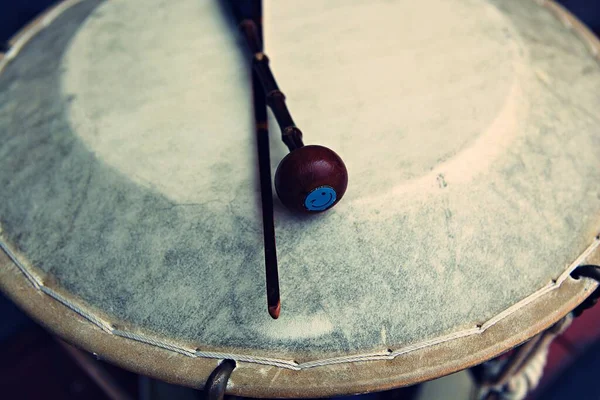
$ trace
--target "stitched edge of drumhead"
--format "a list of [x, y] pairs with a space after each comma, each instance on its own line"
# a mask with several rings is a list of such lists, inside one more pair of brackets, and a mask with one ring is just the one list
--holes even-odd
[[[336, 360], [320, 360], [322, 365], [305, 365], [301, 372], [286, 365], [273, 365], [269, 359], [256, 360], [250, 357], [220, 354], [220, 358], [233, 358], [239, 361], [230, 381], [229, 392], [237, 395], [263, 397], [315, 397], [376, 391], [414, 384], [445, 375], [481, 363], [519, 344], [552, 325], [583, 301], [598, 285], [588, 280], [575, 281], [568, 276], [569, 268], [556, 282], [554, 289], [547, 289], [512, 313], [508, 313], [478, 334], [460, 335], [403, 349], [401, 353], [390, 359], [362, 355], [360, 361], [354, 356]], [[127, 369], [175, 383], [200, 388], [220, 359], [202, 356], [175, 345], [156, 340], [139, 332], [123, 331], [97, 321], [91, 321], [88, 311], [72, 308], [68, 297], [59, 290], [45, 286], [37, 289], [8, 255], [4, 251], [0, 253], [0, 288], [31, 316], [51, 331], [78, 346]], [[600, 264], [600, 246], [596, 246], [581, 262]], [[38, 284], [45, 284], [41, 276], [34, 277]], [[564, 277], [559, 286], [557, 281]]]
[[62, 290], [51, 283], [47, 283], [40, 273], [20, 256], [0, 238], [0, 248], [10, 260], [24, 275], [35, 289], [40, 291], [72, 310], [100, 329], [107, 333], [145, 343], [191, 357], [196, 357], [214, 359], [230, 359], [240, 362], [245, 362], [265, 365], [297, 371], [313, 368], [338, 364], [371, 361], [392, 360], [400, 356], [428, 347], [446, 343], [460, 338], [482, 334], [486, 331], [506, 318], [516, 313], [529, 304], [543, 297], [548, 293], [558, 289], [570, 276], [571, 272], [589, 258], [600, 246], [600, 236], [595, 238], [585, 251], [565, 269], [561, 275], [534, 293], [509, 307], [485, 322], [474, 327], [394, 349], [385, 349], [381, 351], [337, 357], [315, 359], [299, 363], [293, 360], [267, 357], [245, 354], [210, 351], [187, 347], [147, 334], [126, 329], [118, 329], [119, 322], [108, 322], [106, 317], [102, 317], [67, 292], [61, 294]]

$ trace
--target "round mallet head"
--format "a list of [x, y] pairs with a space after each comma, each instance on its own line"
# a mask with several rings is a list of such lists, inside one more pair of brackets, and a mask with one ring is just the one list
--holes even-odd
[[339, 202], [346, 191], [348, 180], [347, 168], [341, 158], [333, 151], [325, 147], [316, 145], [309, 145], [297, 149], [291, 152], [280, 162], [275, 175], [275, 188], [282, 203], [288, 208], [294, 211], [309, 213], [315, 213], [325, 211]]

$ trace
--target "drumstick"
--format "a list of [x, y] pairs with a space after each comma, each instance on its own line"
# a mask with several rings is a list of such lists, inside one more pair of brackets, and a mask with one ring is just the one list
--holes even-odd
[[[277, 192], [283, 204], [292, 209], [316, 212], [324, 211], [339, 202], [345, 192], [347, 185], [347, 170], [341, 158], [331, 150], [321, 146], [304, 146], [301, 131], [295, 125], [285, 103], [285, 96], [279, 89], [269, 66], [267, 57], [263, 52], [262, 27], [262, 1], [252, 1], [252, 17], [244, 16], [243, 7], [247, 7], [249, 3], [231, 1], [230, 5], [234, 15], [253, 55], [253, 88], [261, 190], [267, 295], [269, 313], [274, 319], [278, 318], [281, 309], [273, 215], [273, 210], [266, 105], [271, 107], [280, 127], [284, 143], [288, 146], [290, 153], [282, 161], [277, 169], [275, 181]], [[264, 94], [260, 90], [258, 86], [262, 86]]]
[[[268, 132], [267, 109], [265, 94], [261, 91], [260, 82], [256, 72], [252, 72], [252, 82], [254, 100], [259, 166], [262, 206], [266, 283], [268, 311], [272, 318], [276, 319], [279, 317], [281, 305], [280, 297], [274, 221], [273, 208], [273, 196], [271, 182], [271, 170]], [[258, 0], [256, 3], [258, 8], [262, 11], [261, 5], [262, 1]]]
[[[281, 305], [280, 298], [274, 222], [273, 209], [273, 196], [271, 182], [271, 172], [266, 98], [262, 90], [260, 80], [255, 70], [252, 74], [252, 88], [259, 168], [259, 178], [261, 189], [261, 197], [262, 211], [266, 285], [268, 312], [274, 320], [279, 317]], [[257, 21], [257, 34], [262, 36], [262, 0], [257, 0], [252, 2], [252, 18]], [[234, 8], [236, 16], [241, 14]]]
[[269, 65], [269, 59], [263, 51], [260, 29], [252, 19], [246, 18], [239, 23], [240, 28], [253, 55], [253, 68], [261, 83], [267, 100], [267, 105], [271, 108], [280, 128], [283, 141], [291, 152], [281, 162], [276, 170], [275, 183], [277, 193], [282, 203], [291, 210], [306, 212], [321, 212], [330, 208], [339, 202], [346, 191], [348, 180], [347, 168], [341, 158], [333, 151], [325, 147], [316, 145], [304, 146], [301, 130], [296, 126], [286, 105], [285, 96], [278, 86]]
[[267, 98], [267, 103], [273, 111], [281, 130], [283, 141], [291, 152], [304, 146], [302, 139], [302, 132], [296, 126], [293, 120], [285, 102], [285, 95], [280, 90], [273, 75], [269, 65], [269, 59], [263, 51], [263, 44], [260, 35], [260, 29], [254, 21], [250, 19], [243, 19], [240, 23], [240, 28], [245, 38], [250, 51], [253, 56], [253, 67], [259, 78], [265, 94]]

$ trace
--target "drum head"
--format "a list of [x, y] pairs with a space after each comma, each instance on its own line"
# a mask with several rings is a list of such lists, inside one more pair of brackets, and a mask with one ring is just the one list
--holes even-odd
[[[274, 199], [282, 304], [281, 318], [273, 321], [266, 312], [261, 214], [248, 62], [238, 37], [217, 2], [188, 0], [166, 3], [156, 0], [63, 2], [22, 32], [1, 62], [0, 87], [0, 284], [5, 292], [43, 324], [71, 342], [127, 368], [182, 384], [201, 387], [219, 359], [237, 360], [228, 391], [242, 396], [310, 397], [380, 390], [424, 381], [482, 362], [524, 341], [568, 313], [595, 288], [594, 282], [573, 280], [568, 274], [581, 263], [597, 263], [600, 225], [600, 138], [596, 113], [600, 106], [600, 68], [595, 57], [600, 46], [574, 18], [549, 3], [544, 7], [532, 1], [426, 0], [418, 3], [381, 1], [269, 2], [265, 5], [266, 48], [272, 67], [306, 143], [331, 147], [346, 161], [350, 183], [342, 203], [318, 217], [293, 215]], [[286, 152], [274, 120], [269, 123], [273, 172]]]

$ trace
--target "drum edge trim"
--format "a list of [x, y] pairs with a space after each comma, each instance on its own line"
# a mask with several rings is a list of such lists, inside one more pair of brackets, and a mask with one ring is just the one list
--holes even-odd
[[553, 0], [532, 0], [539, 5], [547, 9], [569, 30], [575, 33], [578, 38], [584, 43], [593, 57], [600, 63], [600, 39], [564, 7]]
[[6, 53], [0, 55], [0, 74], [2, 73], [5, 67], [9, 64], [11, 60], [15, 58], [23, 47], [35, 36], [50, 24], [65, 11], [76, 4], [80, 3], [83, 0], [65, 0], [50, 8], [37, 17], [35, 20], [27, 25], [8, 41], [9, 49]]
[[75, 312], [105, 332], [114, 335], [152, 345], [184, 355], [195, 358], [222, 359], [231, 359], [237, 362], [245, 362], [266, 365], [298, 371], [311, 368], [346, 363], [370, 361], [380, 361], [391, 360], [399, 356], [425, 348], [441, 344], [464, 337], [481, 334], [498, 323], [546, 294], [559, 288], [575, 269], [581, 265], [592, 253], [600, 247], [600, 235], [595, 237], [593, 241], [563, 272], [560, 276], [532, 294], [518, 302], [476, 327], [463, 330], [392, 350], [347, 356], [319, 359], [300, 363], [290, 360], [230, 353], [203, 351], [199, 349], [186, 348], [171, 342], [154, 338], [149, 335], [132, 332], [115, 328], [112, 324], [104, 320], [77, 303], [66, 298], [53, 289], [46, 286], [41, 278], [33, 271], [33, 267], [29, 267], [22, 263], [16, 255], [4, 241], [0, 240], [0, 248], [26, 277], [34, 287]]

